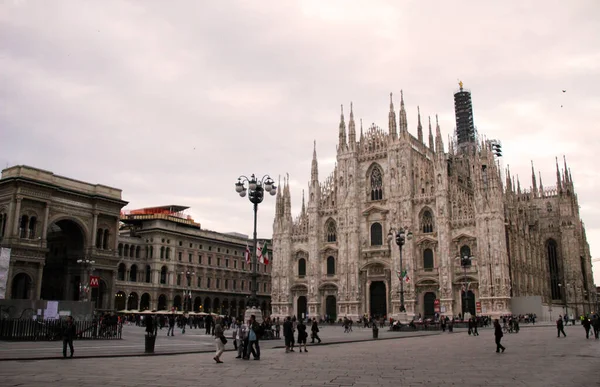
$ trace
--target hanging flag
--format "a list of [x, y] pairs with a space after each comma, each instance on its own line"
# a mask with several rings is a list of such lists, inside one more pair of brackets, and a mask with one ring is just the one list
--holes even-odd
[[248, 242], [246, 248], [244, 255], [245, 255], [245, 257], [246, 263], [250, 264], [251, 260], [250, 255], [250, 250], [248, 244]]
[[263, 263], [266, 265], [270, 264], [269, 263], [268, 252], [267, 245], [267, 241], [265, 241], [261, 253], [262, 251], [262, 258], [261, 263]]
[[260, 263], [264, 263], [263, 262], [262, 248], [257, 244], [256, 253], [257, 257], [257, 261]]

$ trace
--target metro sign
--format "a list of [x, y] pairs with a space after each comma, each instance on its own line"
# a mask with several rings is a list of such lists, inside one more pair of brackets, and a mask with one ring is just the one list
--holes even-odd
[[98, 288], [99, 286], [99, 276], [90, 276], [89, 285], [92, 288]]

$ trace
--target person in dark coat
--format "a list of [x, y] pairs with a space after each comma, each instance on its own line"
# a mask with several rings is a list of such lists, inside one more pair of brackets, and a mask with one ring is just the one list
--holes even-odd
[[72, 358], [74, 354], [73, 341], [76, 335], [76, 328], [72, 316], [68, 316], [66, 320], [66, 324], [63, 328], [62, 336], [63, 340], [63, 357], [66, 358], [67, 356], [67, 345], [69, 346], [70, 352], [70, 357]]
[[319, 330], [318, 324], [316, 318], [313, 318], [311, 329], [311, 337], [312, 339], [311, 343], [314, 343], [316, 338], [316, 341], [317, 339], [320, 344], [321, 342], [321, 340], [318, 334]]
[[564, 325], [563, 320], [560, 315], [557, 321], [556, 320], [558, 338], [560, 338], [560, 334], [562, 333], [566, 338], [566, 334], [564, 331]]
[[494, 335], [495, 335], [496, 350], [497, 354], [501, 350], [503, 354], [506, 348], [501, 344], [501, 340], [503, 336], [502, 328], [500, 324], [498, 319], [494, 319], [494, 327], [495, 331]]
[[286, 350], [286, 353], [290, 352], [294, 352], [293, 347], [292, 349], [293, 335], [293, 325], [290, 317], [288, 316], [283, 324], [283, 332]]

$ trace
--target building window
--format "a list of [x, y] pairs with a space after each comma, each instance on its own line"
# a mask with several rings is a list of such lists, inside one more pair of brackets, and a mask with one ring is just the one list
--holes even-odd
[[151, 281], [151, 267], [148, 265], [146, 265], [145, 274], [145, 281], [146, 283], [150, 283]]
[[188, 256], [189, 263], [192, 263], [193, 261], [193, 257], [191, 253], [189, 253]]
[[121, 258], [123, 255], [123, 244], [120, 243], [118, 246], [118, 254]]
[[168, 267], [164, 266], [161, 268], [160, 283], [161, 284], [167, 284], [167, 268]]
[[429, 271], [433, 270], [434, 266], [434, 260], [433, 251], [429, 248], [424, 250], [423, 255], [423, 266], [424, 270]]
[[552, 300], [562, 300], [562, 295], [560, 283], [560, 269], [559, 267], [557, 243], [552, 238], [546, 242], [548, 264], [549, 264], [550, 283]]
[[181, 276], [179, 273], [177, 276], [177, 286], [181, 286]]
[[200, 288], [201, 288], [201, 282], [202, 284], [201, 277], [197, 277], [197, 287]]
[[192, 248], [193, 246], [193, 244], [191, 243], [189, 243], [189, 248]]
[[383, 244], [382, 227], [380, 223], [373, 223], [371, 226], [371, 245], [374, 246], [380, 246]]
[[422, 215], [421, 222], [421, 226], [423, 233], [432, 233], [433, 231], [433, 218], [432, 214], [430, 210], [425, 210]]
[[178, 261], [182, 261], [182, 252], [178, 252]]
[[212, 263], [212, 258], [210, 255], [208, 258], [208, 265], [211, 265]]
[[216, 279], [216, 289], [220, 289], [220, 279]]
[[225, 267], [228, 268], [229, 266], [229, 259], [225, 259]]
[[220, 267], [221, 265], [221, 258], [217, 258], [217, 266]]
[[246, 262], [242, 261], [242, 270], [245, 270], [245, 263]]
[[263, 286], [263, 292], [265, 292], [266, 294], [267, 290], [267, 283], [264, 283]]
[[245, 282], [243, 279], [241, 282], [241, 290], [243, 291], [245, 286]]
[[220, 246], [218, 249], [217, 247], [217, 252], [220, 252], [221, 251]]
[[373, 201], [383, 200], [383, 194], [382, 173], [379, 167], [375, 165], [371, 172], [370, 178], [371, 198], [372, 202]]
[[298, 275], [299, 277], [303, 277], [306, 276], [306, 260], [303, 258], [302, 258], [298, 260]]
[[471, 250], [469, 246], [467, 245], [463, 245], [460, 250], [460, 258], [468, 257], [469, 259], [471, 256]]
[[236, 280], [233, 280], [233, 290], [236, 290], [237, 288], [237, 284]]
[[210, 290], [211, 284], [211, 278], [207, 278], [207, 288], [209, 288]]
[[208, 250], [211, 251], [212, 251], [212, 246], [208, 246]]
[[238, 261], [236, 260], [232, 261], [234, 262], [234, 269], [237, 269], [237, 265]]
[[171, 251], [169, 247], [167, 247], [166, 250], [166, 259], [169, 260], [171, 259]]
[[182, 241], [179, 241], [179, 246], [182, 246]]
[[329, 256], [327, 259], [327, 275], [330, 276], [334, 276], [335, 274], [335, 259], [333, 256]]
[[228, 288], [228, 284], [229, 286], [228, 281], [228, 279], [225, 279], [224, 283], [224, 287], [227, 291]]
[[162, 261], [165, 257], [165, 248], [166, 247], [162, 246], [160, 252], [160, 258]]
[[331, 219], [327, 222], [326, 231], [326, 240], [328, 243], [332, 243], [336, 242], [336, 222]]
[[201, 256], [203, 255], [199, 255], [198, 258], [198, 263], [201, 264], [202, 264], [203, 257]]

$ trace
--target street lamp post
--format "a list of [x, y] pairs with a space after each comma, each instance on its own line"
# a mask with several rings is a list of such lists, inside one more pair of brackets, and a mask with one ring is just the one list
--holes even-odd
[[404, 313], [406, 312], [404, 300], [404, 282], [403, 259], [403, 255], [402, 253], [403, 247], [407, 240], [412, 239], [412, 232], [408, 231], [407, 227], [399, 228], [400, 229], [391, 228], [388, 233], [388, 241], [390, 242], [394, 239], [399, 248], [399, 265], [400, 273], [399, 277], [400, 281], [400, 313]]
[[184, 312], [189, 312], [190, 308], [188, 304], [188, 299], [190, 304], [191, 304], [191, 276], [196, 274], [195, 273], [195, 272], [186, 271], [184, 272], [180, 272], [180, 274], [185, 275], [186, 281], [187, 291], [185, 288], [183, 291], [183, 308], [182, 308]]
[[95, 260], [85, 259], [78, 259], [76, 262], [82, 266], [84, 271], [84, 277], [80, 283], [79, 288], [80, 296], [80, 300], [88, 302], [87, 295], [90, 289], [89, 284], [89, 276], [90, 268], [95, 264]]
[[[262, 322], [262, 313], [259, 307], [259, 302], [257, 296], [257, 279], [258, 275], [257, 270], [257, 217], [258, 205], [263, 201], [265, 191], [269, 193], [273, 196], [276, 195], [277, 188], [269, 175], [265, 175], [261, 179], [257, 179], [253, 173], [250, 178], [243, 175], [239, 177], [237, 183], [235, 183], [236, 191], [241, 197], [245, 197], [248, 192], [248, 200], [253, 204], [253, 212], [254, 216], [253, 223], [253, 247], [252, 260], [251, 264], [252, 268], [251, 281], [252, 285], [251, 294], [247, 304], [247, 315], [244, 320], [249, 320], [249, 314], [254, 314], [258, 322]], [[246, 182], [248, 183], [248, 188], [244, 187]], [[249, 312], [254, 307], [256, 310]]]

